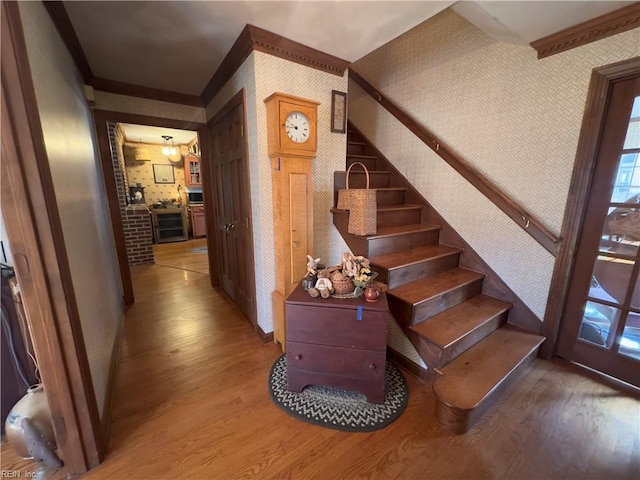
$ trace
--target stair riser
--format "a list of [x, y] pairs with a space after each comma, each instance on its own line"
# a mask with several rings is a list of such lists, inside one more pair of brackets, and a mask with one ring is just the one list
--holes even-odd
[[390, 290], [399, 286], [434, 274], [443, 272], [457, 267], [459, 263], [459, 252], [446, 256], [430, 259], [425, 259], [425, 261], [393, 269], [385, 273], [386, 282]]
[[387, 294], [387, 298], [389, 310], [399, 325], [406, 333], [408, 328], [411, 324], [411, 320], [413, 311], [413, 306], [403, 301], [392, 295]]
[[393, 253], [408, 250], [422, 246], [436, 244], [439, 240], [439, 230], [430, 230], [426, 231], [421, 231], [412, 233], [369, 240], [368, 245], [368, 251], [367, 256], [371, 257]]
[[[371, 257], [413, 249], [421, 246], [437, 244], [439, 239], [439, 229], [429, 230], [370, 239], [363, 238], [348, 234], [343, 236], [352, 251], [356, 254]], [[337, 212], [333, 214], [333, 222], [337, 229], [342, 232], [348, 232], [348, 224], [349, 212]]]
[[421, 221], [422, 208], [420, 208], [401, 210], [378, 211], [377, 216], [377, 227], [384, 227], [399, 226], [413, 224], [419, 224]]
[[459, 286], [443, 294], [422, 302], [414, 307], [411, 319], [411, 325], [415, 325], [420, 322], [432, 317], [450, 308], [463, 302], [476, 295], [479, 295], [482, 291], [482, 278], [470, 283]]
[[[390, 172], [370, 172], [370, 188], [382, 188], [390, 186]], [[366, 188], [366, 177], [364, 173], [361, 169], [355, 170], [359, 167], [354, 167], [350, 173], [349, 188]], [[345, 188], [346, 183], [345, 178], [346, 172], [335, 172], [334, 177], [334, 182], [335, 188], [340, 189]]]
[[351, 144], [347, 143], [347, 155], [364, 155], [366, 146], [364, 145]]
[[412, 333], [408, 336], [427, 365], [431, 367], [439, 368], [449, 363], [470, 348], [499, 328], [506, 322], [508, 315], [508, 310], [488, 319], [481, 325], [469, 332], [454, 343], [444, 349], [425, 338], [418, 335], [410, 330], [407, 331]]
[[537, 355], [538, 348], [535, 348], [517, 367], [513, 369], [479, 405], [475, 408], [470, 410], [466, 410], [450, 406], [436, 399], [436, 417], [440, 425], [444, 428], [456, 434], [464, 434], [478, 422], [487, 411], [501, 399], [505, 391], [530, 367]]
[[405, 203], [405, 190], [378, 190], [376, 198], [377, 204], [382, 206], [401, 205]]
[[[367, 169], [371, 172], [377, 170], [377, 164], [376, 159], [366, 158], [355, 158], [347, 156], [346, 163], [347, 168], [355, 162], [359, 162], [365, 165]], [[356, 166], [352, 168], [352, 172], [357, 170], [362, 171], [361, 167]]]

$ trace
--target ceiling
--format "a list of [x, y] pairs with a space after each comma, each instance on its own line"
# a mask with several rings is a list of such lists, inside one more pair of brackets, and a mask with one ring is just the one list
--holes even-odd
[[193, 131], [182, 130], [160, 127], [156, 127], [123, 123], [119, 123], [125, 138], [125, 142], [132, 143], [163, 144], [164, 140], [161, 136], [171, 136], [175, 145], [184, 145], [188, 144], [197, 136], [197, 132]]
[[187, 94], [200, 95], [246, 24], [251, 24], [351, 62], [355, 61], [455, 3], [454, 10], [496, 39], [520, 43], [527, 43], [632, 3], [615, 1], [472, 1], [464, 2], [442, 1], [353, 1], [332, 0], [316, 1], [237, 1], [63, 1], [64, 5], [94, 76], [105, 79]]
[[[180, 93], [200, 95], [246, 24], [251, 24], [348, 61], [353, 62], [449, 7], [492, 37], [501, 41], [526, 44], [561, 30], [628, 5], [631, 1], [445, 1], [418, 0], [404, 1], [389, 0], [347, 1], [342, 0], [254, 1], [229, 0], [223, 1], [74, 1], [63, 2], [94, 77]], [[162, 135], [173, 136], [175, 144], [187, 144], [196, 136], [196, 132], [123, 124], [126, 141], [162, 144]]]

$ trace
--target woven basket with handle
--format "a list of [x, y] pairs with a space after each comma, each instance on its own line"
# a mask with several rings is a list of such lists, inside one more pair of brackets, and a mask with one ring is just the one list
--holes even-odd
[[[375, 234], [377, 225], [376, 189], [369, 189], [370, 181], [369, 172], [365, 165], [360, 162], [353, 162], [346, 171], [346, 189], [340, 189], [338, 192], [338, 198], [337, 209], [349, 210], [348, 233], [362, 236]], [[349, 178], [351, 170], [354, 165], [358, 165], [363, 168], [366, 176], [366, 188], [360, 189], [349, 188]]]

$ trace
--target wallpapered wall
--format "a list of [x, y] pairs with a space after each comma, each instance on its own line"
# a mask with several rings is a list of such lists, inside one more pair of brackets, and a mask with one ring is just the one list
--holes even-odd
[[[149, 205], [159, 201], [173, 199], [178, 200], [178, 184], [185, 188], [184, 163], [183, 157], [179, 154], [170, 158], [162, 154], [162, 146], [149, 144], [140, 143], [138, 144], [124, 144], [124, 151], [125, 162], [128, 180], [128, 186], [136, 186], [139, 182], [145, 189], [145, 202]], [[156, 183], [154, 175], [153, 165], [169, 166], [173, 167], [174, 183], [165, 184], [163, 183]], [[150, 157], [150, 161], [135, 161], [133, 149], [136, 147], [141, 147], [145, 148], [149, 151]], [[184, 195], [181, 195], [181, 201], [184, 202]]]
[[205, 108], [177, 104], [173, 103], [99, 91], [95, 91], [95, 108], [105, 110], [151, 116], [165, 118], [203, 123], [205, 122]]
[[[640, 42], [640, 29], [635, 29], [540, 61], [531, 47], [495, 41], [452, 11], [446, 10], [360, 60], [352, 66], [384, 94], [421, 122], [510, 196], [558, 235], [561, 228], [591, 72], [593, 68], [636, 56]], [[349, 87], [349, 117], [421, 192], [425, 197], [510, 286], [541, 319], [544, 315], [554, 258], [494, 206], [352, 82]]]
[[72, 279], [93, 386], [100, 415], [104, 413], [109, 375], [116, 336], [123, 319], [122, 292], [112, 231], [94, 135], [92, 115], [83, 97], [81, 76], [41, 2], [19, 2], [19, 6], [44, 138]]
[[347, 91], [347, 76], [340, 77], [307, 67], [260, 52], [254, 51], [219, 93], [207, 107], [207, 119], [211, 118], [227, 101], [243, 87], [247, 89], [247, 115], [254, 244], [256, 268], [256, 296], [259, 326], [266, 332], [273, 332], [273, 321], [271, 295], [275, 287], [275, 259], [273, 229], [273, 214], [270, 164], [268, 153], [265, 98], [275, 92], [286, 93], [322, 102], [318, 108], [318, 151], [313, 170], [314, 182], [314, 256], [319, 257], [327, 264], [337, 263], [343, 252], [349, 250], [342, 238], [333, 226], [330, 212], [333, 202], [333, 171], [344, 170], [346, 149], [346, 135], [330, 132], [331, 90]]

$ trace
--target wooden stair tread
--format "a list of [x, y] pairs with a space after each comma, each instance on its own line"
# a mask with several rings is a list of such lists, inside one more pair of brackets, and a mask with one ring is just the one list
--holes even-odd
[[483, 274], [470, 270], [459, 268], [455, 268], [411, 282], [389, 290], [388, 293], [400, 299], [409, 304], [416, 305], [429, 300], [436, 296], [441, 295], [458, 287], [484, 278]]
[[414, 332], [443, 349], [449, 348], [466, 335], [472, 332], [488, 320], [493, 318], [509, 309], [512, 304], [481, 294], [474, 297], [439, 314], [427, 320], [410, 327]]
[[382, 191], [406, 191], [409, 189], [406, 187], [376, 187], [375, 190]]
[[360, 141], [347, 140], [347, 144], [350, 145], [355, 145], [364, 146], [368, 145], [366, 142]]
[[505, 325], [462, 354], [449, 364], [441, 368], [443, 375], [434, 382], [433, 388], [438, 400], [450, 407], [462, 410], [471, 410], [477, 408], [509, 375], [513, 371], [536, 350], [545, 338], [522, 330], [509, 325]]
[[[408, 224], [406, 225], [381, 227], [377, 229], [377, 233], [374, 235], [367, 236], [368, 239], [375, 239], [407, 234], [426, 231], [439, 230], [441, 227], [437, 225], [425, 224]], [[337, 212], [345, 212], [341, 210], [337, 210]]]
[[[375, 155], [357, 154], [351, 154], [347, 153], [346, 157], [349, 158], [371, 159], [375, 159], [379, 158]], [[354, 172], [354, 170], [351, 171]]]
[[422, 209], [424, 206], [417, 204], [405, 204], [398, 205], [377, 205], [377, 211], [396, 211], [409, 210]]
[[440, 244], [436, 244], [417, 248], [410, 250], [378, 256], [370, 259], [371, 263], [384, 268], [390, 270], [413, 264], [429, 259], [433, 259], [452, 254], [459, 253], [462, 251], [461, 249]]

